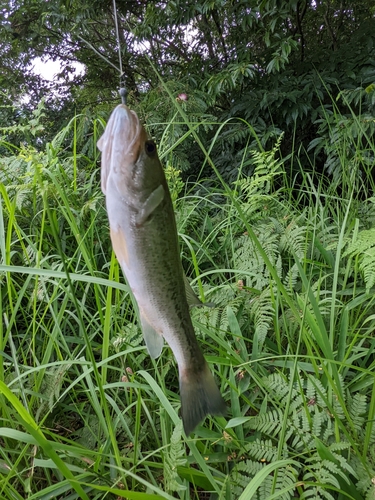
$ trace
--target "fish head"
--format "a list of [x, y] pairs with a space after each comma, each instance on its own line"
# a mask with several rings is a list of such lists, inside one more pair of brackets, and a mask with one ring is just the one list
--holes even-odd
[[98, 148], [102, 153], [101, 180], [101, 187], [104, 194], [108, 194], [107, 190], [109, 175], [120, 193], [125, 197], [129, 195], [135, 196], [140, 195], [145, 197], [157, 187], [165, 182], [165, 176], [158, 157], [155, 141], [150, 140], [136, 113], [122, 104], [116, 107], [112, 113], [102, 136], [97, 143]]

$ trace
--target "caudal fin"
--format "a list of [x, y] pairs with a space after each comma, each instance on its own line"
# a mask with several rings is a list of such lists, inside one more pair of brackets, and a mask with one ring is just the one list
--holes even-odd
[[198, 373], [190, 371], [180, 372], [180, 385], [181, 409], [184, 431], [188, 436], [203, 419], [207, 414], [216, 415], [226, 415], [226, 405], [214, 380], [214, 378], [206, 362]]

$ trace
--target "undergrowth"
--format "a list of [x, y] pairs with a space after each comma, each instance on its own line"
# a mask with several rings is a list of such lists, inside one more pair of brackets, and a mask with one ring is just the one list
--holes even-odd
[[[236, 181], [227, 186], [213, 164], [216, 180], [185, 184], [171, 162], [166, 171], [175, 205], [184, 270], [202, 300], [216, 303], [214, 307], [191, 310], [197, 335], [228, 405], [228, 418], [207, 418], [189, 439], [183, 434], [179, 413], [177, 366], [168, 346], [156, 362], [147, 355], [128, 289], [111, 249], [104, 203], [99, 187], [98, 156], [71, 154], [63, 147], [78, 117], [42, 150], [6, 144], [10, 154], [0, 159], [0, 475], [0, 497], [5, 499], [202, 498], [210, 491], [219, 499], [277, 498], [374, 499], [375, 455], [375, 362], [374, 353], [375, 299], [374, 233], [375, 207], [370, 180], [364, 197], [363, 176], [336, 187], [340, 169], [335, 167], [335, 182], [330, 184], [324, 176], [314, 179], [301, 170], [299, 194], [288, 175], [291, 159], [280, 157], [281, 135], [271, 151], [243, 151], [242, 164], [252, 165], [252, 176], [244, 176], [240, 164]], [[100, 119], [92, 124], [92, 141], [96, 141], [104, 126]], [[335, 152], [331, 147], [327, 153], [332, 166]]]

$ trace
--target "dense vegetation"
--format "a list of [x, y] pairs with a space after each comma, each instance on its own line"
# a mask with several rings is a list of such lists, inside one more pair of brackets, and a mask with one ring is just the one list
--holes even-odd
[[[259, 147], [253, 135], [250, 139], [244, 119], [252, 126], [263, 146], [271, 149], [280, 132], [285, 132], [282, 147], [284, 157], [297, 149], [304, 169], [311, 169], [311, 157], [318, 156], [313, 166], [322, 172], [325, 164], [331, 174], [337, 170], [329, 151], [337, 135], [343, 136], [333, 127], [348, 128], [350, 133], [358, 133], [347, 104], [361, 120], [362, 129], [374, 134], [373, 116], [375, 99], [374, 75], [375, 61], [375, 0], [249, 0], [236, 2], [171, 0], [163, 1], [117, 1], [121, 57], [130, 103], [143, 117], [158, 140], [163, 139], [167, 146], [175, 148], [169, 159], [175, 168], [182, 170], [184, 178], [199, 173], [204, 157], [194, 145], [192, 136], [175, 146], [177, 141], [188, 129], [176, 115], [160, 78], [166, 83], [175, 97], [184, 92], [190, 100], [183, 102], [190, 121], [202, 124], [200, 138], [207, 150], [216, 132], [211, 123], [226, 123], [215, 142], [211, 157], [226, 180], [234, 180], [245, 149], [250, 141], [252, 147]], [[117, 100], [120, 73], [113, 4], [110, 0], [69, 0], [5, 2], [0, 30], [0, 125], [25, 125], [36, 105], [44, 96], [47, 128], [38, 135], [37, 143], [49, 141], [66, 125], [75, 113], [84, 113], [90, 120], [99, 116], [107, 117], [110, 109]], [[53, 83], [44, 81], [30, 70], [35, 56], [61, 60], [60, 81]], [[74, 61], [82, 62], [86, 69], [84, 75], [74, 76]], [[337, 108], [345, 121], [342, 126], [333, 116]], [[24, 140], [14, 132], [10, 142]], [[245, 164], [246, 174], [252, 171], [253, 165]], [[167, 131], [160, 123], [170, 123]]]
[[[129, 294], [110, 248], [106, 216], [99, 187], [96, 154], [91, 157], [61, 149], [70, 131], [79, 129], [78, 117], [41, 151], [27, 145], [12, 147], [12, 154], [1, 159], [0, 265], [1, 343], [1, 498], [173, 498], [200, 498], [203, 491], [215, 491], [220, 498], [373, 498], [375, 414], [373, 335], [375, 312], [374, 295], [375, 209], [373, 197], [363, 200], [363, 186], [373, 191], [372, 176], [360, 174], [359, 165], [346, 159], [346, 150], [337, 148], [337, 160], [342, 169], [340, 192], [323, 175], [317, 188], [309, 174], [301, 171], [302, 185], [297, 199], [289, 168], [299, 157], [283, 159], [280, 154], [281, 135], [270, 152], [245, 151], [236, 182], [227, 185], [206, 152], [202, 151], [217, 178], [186, 185], [171, 165], [166, 170], [175, 204], [184, 266], [201, 297], [217, 303], [215, 308], [196, 309], [192, 314], [198, 335], [230, 409], [228, 418], [208, 419], [189, 440], [181, 432], [176, 364], [168, 347], [155, 363], [147, 356]], [[359, 157], [375, 155], [375, 145], [363, 132], [360, 143], [356, 138], [344, 143]], [[104, 127], [100, 120], [91, 124], [94, 142]], [[255, 166], [252, 177], [242, 173], [249, 158]], [[187, 124], [200, 145], [194, 124]], [[353, 115], [359, 131], [362, 122]], [[249, 138], [254, 133], [248, 124]]]
[[[0, 26], [1, 80], [0, 209], [0, 499], [144, 499], [271, 499], [275, 498], [370, 499], [375, 497], [375, 337], [375, 208], [374, 187], [375, 144], [374, 1], [322, 1], [166, 2], [118, 2], [122, 54], [131, 106], [143, 117], [151, 133], [157, 137], [176, 211], [183, 266], [199, 296], [217, 306], [191, 310], [196, 333], [228, 405], [228, 418], [207, 418], [190, 438], [184, 437], [179, 416], [178, 378], [175, 361], [168, 346], [155, 362], [147, 355], [131, 297], [111, 248], [104, 202], [99, 183], [99, 154], [95, 145], [116, 102], [117, 71], [93, 53], [92, 46], [117, 66], [112, 4], [99, 0], [87, 3], [56, 0], [12, 3]], [[86, 75], [71, 80], [58, 96], [48, 93], [48, 85], [30, 73], [26, 64], [37, 54], [62, 58], [64, 78], [73, 59], [85, 63]], [[19, 88], [24, 85], [30, 99], [20, 99]]]

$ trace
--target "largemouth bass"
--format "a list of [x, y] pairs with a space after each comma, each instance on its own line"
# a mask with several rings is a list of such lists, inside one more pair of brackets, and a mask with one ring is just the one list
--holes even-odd
[[198, 344], [192, 323], [185, 289], [186, 285], [180, 255], [174, 211], [164, 172], [159, 160], [155, 143], [149, 139], [135, 112], [123, 104], [117, 106], [110, 117], [104, 133], [98, 142], [98, 148], [102, 151], [101, 186], [106, 199], [112, 245], [127, 281], [138, 304], [142, 329], [148, 352], [152, 358], [157, 358], [162, 350], [165, 338], [172, 350], [178, 364], [182, 419], [186, 435], [190, 434], [196, 426], [207, 414], [225, 415], [226, 406]]

